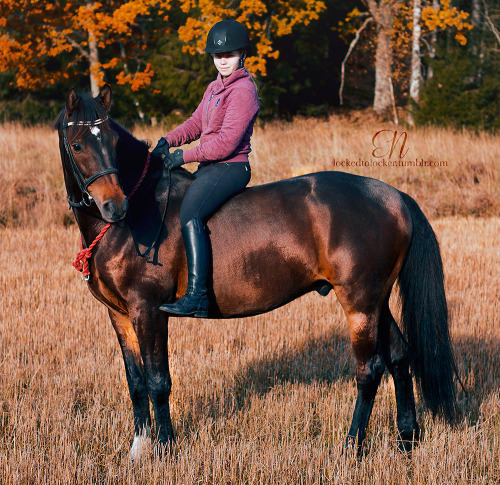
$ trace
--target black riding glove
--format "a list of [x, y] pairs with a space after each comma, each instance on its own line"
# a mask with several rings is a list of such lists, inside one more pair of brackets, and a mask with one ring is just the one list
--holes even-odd
[[165, 158], [161, 155], [168, 155], [169, 153], [169, 145], [166, 139], [162, 137], [158, 142], [156, 146], [152, 152], [152, 154], [160, 157], [161, 158]]
[[184, 164], [183, 154], [183, 150], [181, 149], [177, 149], [172, 153], [168, 153], [165, 157], [161, 157], [164, 159], [164, 164], [168, 169], [172, 169], [180, 166]]

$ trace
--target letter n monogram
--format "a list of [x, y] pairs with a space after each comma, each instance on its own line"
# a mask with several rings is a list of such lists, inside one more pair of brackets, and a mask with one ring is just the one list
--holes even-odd
[[[381, 130], [374, 134], [372, 139], [372, 143], [375, 148], [372, 152], [372, 156], [379, 158], [385, 157], [388, 155], [390, 159], [400, 139], [404, 134], [404, 137], [399, 154], [399, 158], [403, 158], [408, 152], [409, 148], [406, 148], [406, 151], [403, 153], [406, 143], [408, 136], [406, 132], [402, 132], [398, 138], [397, 134], [397, 130], [393, 132], [392, 143], [390, 149], [385, 153], [377, 155], [376, 152], [382, 148], [376, 144], [376, 139], [380, 133], [385, 132], [390, 132], [390, 130]], [[391, 139], [387, 139], [386, 143], [391, 143]]]

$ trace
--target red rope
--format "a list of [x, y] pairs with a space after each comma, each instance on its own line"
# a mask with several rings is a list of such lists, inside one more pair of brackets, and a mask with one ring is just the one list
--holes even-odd
[[[97, 243], [104, 235], [111, 225], [111, 223], [107, 223], [88, 248], [83, 248], [82, 238], [80, 233], [80, 249], [73, 264], [74, 268], [82, 273], [82, 279], [88, 282], [90, 275], [89, 264], [89, 260], [92, 254], [92, 250]], [[128, 198], [131, 198], [140, 186], [146, 175], [150, 162], [150, 153], [148, 153], [146, 163], [140, 178], [128, 196]]]
[[92, 250], [99, 240], [100, 240], [112, 224], [108, 222], [88, 248], [83, 248], [82, 240], [80, 234], [80, 250], [73, 264], [76, 270], [82, 272], [82, 279], [87, 281], [90, 277], [89, 262], [92, 252]]
[[148, 153], [146, 163], [140, 178], [130, 193], [127, 197], [130, 199], [134, 194], [141, 184], [146, 175], [150, 162], [150, 153]]

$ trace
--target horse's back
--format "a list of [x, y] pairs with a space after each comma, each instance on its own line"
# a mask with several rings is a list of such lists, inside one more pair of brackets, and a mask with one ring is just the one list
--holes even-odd
[[341, 232], [344, 237], [355, 238], [370, 231], [380, 230], [384, 224], [397, 224], [402, 231], [411, 230], [411, 222], [408, 210], [398, 190], [387, 184], [375, 179], [342, 172], [318, 172], [249, 188], [232, 199], [217, 212], [208, 223], [209, 227], [214, 227], [214, 231], [225, 231], [222, 226], [228, 225], [240, 231], [252, 230], [261, 233], [274, 234], [278, 237], [280, 232], [289, 229], [304, 238], [311, 225], [329, 227], [336, 233]]
[[[322, 282], [332, 286], [341, 286], [364, 277], [365, 268], [370, 267], [371, 277], [378, 272], [384, 278], [406, 251], [411, 236], [411, 219], [398, 191], [386, 184], [377, 180], [340, 172], [319, 172], [259, 186], [250, 187], [226, 203], [208, 222], [213, 251], [214, 267], [213, 284], [221, 314], [235, 314], [258, 313], [277, 306], [319, 286]], [[233, 290], [223, 280], [229, 273], [232, 277]], [[255, 303], [248, 307], [249, 300]]]

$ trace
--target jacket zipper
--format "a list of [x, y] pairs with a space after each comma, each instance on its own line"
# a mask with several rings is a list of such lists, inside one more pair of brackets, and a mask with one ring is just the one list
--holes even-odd
[[208, 125], [208, 107], [210, 102], [214, 96], [214, 92], [212, 90], [211, 95], [209, 101], [207, 102], [206, 109], [206, 121]]

